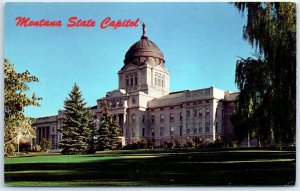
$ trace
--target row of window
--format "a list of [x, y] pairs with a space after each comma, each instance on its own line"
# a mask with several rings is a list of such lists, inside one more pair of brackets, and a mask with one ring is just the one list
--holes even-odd
[[138, 84], [138, 80], [137, 73], [133, 73], [131, 74], [127, 74], [125, 78], [126, 78], [126, 84], [127, 88], [129, 86], [136, 86]]
[[[187, 117], [193, 117], [191, 116], [195, 117], [199, 116], [197, 117], [202, 117], [203, 115], [203, 109], [205, 112], [205, 116], [209, 116], [210, 114], [210, 109], [208, 108], [203, 108], [199, 109], [188, 109], [187, 112]], [[193, 116], [192, 114], [193, 112]]]
[[162, 74], [155, 72], [154, 82], [155, 86], [164, 87], [165, 87], [165, 76]]
[[[188, 102], [185, 104], [188, 106], [200, 104], [206, 103], [210, 103], [210, 100], [204, 100], [200, 101]], [[160, 110], [164, 110], [165, 108], [168, 109], [168, 108], [169, 107], [162, 107], [158, 109]], [[170, 106], [169, 108], [171, 109], [174, 109], [174, 106]], [[183, 108], [183, 104], [182, 105], [181, 103], [180, 108]], [[155, 109], [151, 109], [152, 112], [156, 110]]]
[[[170, 113], [169, 117], [169, 121], [171, 121], [171, 122], [175, 120], [175, 115], [174, 113]], [[160, 122], [164, 122], [165, 120], [165, 116], [164, 114], [160, 114]], [[134, 114], [132, 114], [132, 122], [135, 122], [136, 120], [136, 115]], [[209, 108], [207, 108], [205, 114], [207, 116], [209, 116], [210, 115]], [[153, 114], [151, 117], [151, 122], [154, 123], [155, 121], [155, 117]], [[191, 117], [191, 111], [189, 110], [187, 110], [187, 117]], [[181, 121], [183, 118], [181, 111], [180, 113], [179, 120]], [[197, 117], [197, 110], [196, 110], [192, 113], [194, 113], [194, 117]], [[145, 121], [145, 117], [143, 114], [142, 119], [143, 124]], [[202, 118], [202, 111], [201, 111], [198, 113], [200, 118], [201, 116]]]
[[[120, 100], [112, 100], [108, 102], [108, 107], [111, 108], [119, 107], [123, 107], [123, 102]], [[104, 103], [100, 103], [100, 108], [103, 108], [104, 107]]]
[[[190, 134], [205, 133], [209, 133], [210, 131], [210, 122], [206, 122], [205, 124], [204, 133], [203, 130], [202, 123], [199, 123], [197, 127], [197, 125], [196, 122], [193, 126], [189, 124], [187, 125], [186, 134]], [[170, 136], [176, 135], [175, 134], [175, 128], [174, 126], [170, 126]], [[161, 127], [160, 128], [160, 136], [163, 137], [165, 133], [165, 130], [163, 126]], [[151, 128], [151, 136], [153, 137], [155, 136], [155, 132], [154, 128]], [[179, 135], [182, 136], [182, 126], [179, 126]], [[145, 128], [142, 128], [142, 137], [145, 137]], [[133, 128], [132, 131], [132, 137], [135, 137], [135, 133]], [[216, 130], [217, 128], [217, 122], [216, 124]], [[223, 132], [223, 129], [222, 130]]]

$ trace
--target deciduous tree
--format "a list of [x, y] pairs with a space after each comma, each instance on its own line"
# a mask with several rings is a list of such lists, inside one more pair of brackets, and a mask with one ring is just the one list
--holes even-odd
[[[260, 56], [256, 58], [241, 59], [237, 61], [236, 74], [236, 82], [241, 92], [239, 97], [237, 114], [241, 121], [237, 123], [245, 122], [252, 125], [246, 130], [252, 130], [261, 140], [269, 140], [273, 138], [280, 144], [285, 144], [294, 143], [296, 135], [296, 63], [296, 4], [289, 2], [269, 2], [265, 3], [261, 2], [249, 3], [233, 3], [242, 13], [247, 13], [247, 22], [243, 30], [244, 39], [256, 48], [256, 53]], [[253, 103], [253, 112], [247, 111], [251, 99]]]
[[35, 131], [32, 129], [31, 124], [32, 118], [24, 114], [24, 109], [28, 106], [39, 106], [38, 102], [42, 98], [37, 98], [34, 92], [30, 98], [27, 94], [29, 89], [28, 83], [33, 82], [38, 82], [38, 78], [34, 76], [31, 76], [27, 70], [22, 73], [17, 73], [13, 65], [9, 63], [8, 59], [4, 59], [4, 119], [5, 123], [4, 132], [4, 152], [5, 156], [13, 155], [16, 149], [16, 145], [19, 140], [24, 137], [28, 137], [30, 139], [35, 137]]

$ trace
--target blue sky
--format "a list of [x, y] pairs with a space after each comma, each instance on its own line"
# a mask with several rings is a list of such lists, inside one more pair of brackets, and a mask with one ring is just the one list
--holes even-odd
[[[41, 82], [30, 84], [30, 90], [44, 99], [40, 102], [41, 107], [29, 107], [25, 113], [33, 117], [38, 117], [57, 114], [58, 110], [63, 108], [63, 103], [75, 82], [79, 85], [86, 102], [90, 106], [96, 105], [96, 100], [104, 96], [106, 92], [118, 88], [118, 80], [117, 73], [123, 65], [124, 55], [131, 45], [140, 39], [142, 32], [141, 24], [135, 28], [102, 29], [98, 26], [104, 18], [109, 17], [115, 20], [135, 19], [139, 18], [146, 23], [148, 38], [156, 43], [164, 54], [167, 68], [171, 74], [170, 85], [171, 91], [190, 90], [205, 88], [212, 85], [217, 88], [225, 90], [237, 91], [234, 81], [235, 65], [238, 57], [250, 57], [254, 51], [242, 37], [242, 28], [246, 21], [232, 4], [225, 3], [6, 3], [4, 11], [5, 16], [4, 41], [4, 55], [14, 65], [18, 72], [29, 70], [31, 74], [37, 76]], [[29, 17], [33, 20], [47, 19], [52, 20], [62, 20], [64, 26], [56, 28], [39, 27], [16, 27], [15, 17]], [[86, 20], [91, 19], [96, 20], [96, 26], [92, 28], [67, 28], [68, 19], [73, 16]]]

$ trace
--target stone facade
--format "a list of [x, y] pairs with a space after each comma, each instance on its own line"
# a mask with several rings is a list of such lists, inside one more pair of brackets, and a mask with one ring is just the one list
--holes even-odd
[[[142, 139], [154, 140], [156, 145], [161, 145], [166, 141], [179, 140], [184, 142], [194, 137], [198, 137], [208, 142], [214, 141], [220, 137], [224, 137], [227, 141], [231, 141], [233, 137], [233, 128], [229, 118], [235, 111], [234, 101], [237, 99], [238, 92], [234, 93], [220, 90], [214, 87], [205, 88], [191, 91], [187, 90], [176, 92], [170, 92], [170, 74], [165, 66], [165, 61], [162, 53], [156, 45], [144, 34], [139, 41], [131, 46], [125, 56], [124, 65], [118, 73], [119, 81], [119, 85], [118, 89], [108, 92], [106, 96], [97, 100], [97, 105], [91, 108], [93, 112], [95, 120], [101, 120], [101, 113], [104, 102], [108, 103], [111, 112], [122, 129], [122, 139], [123, 145], [131, 144]], [[63, 117], [63, 112], [59, 111], [57, 116], [53, 116], [37, 118], [33, 124], [37, 134], [36, 143], [39, 144], [43, 137], [50, 139], [53, 145], [53, 149], [57, 149], [62, 136], [58, 131], [61, 125], [61, 120]]]

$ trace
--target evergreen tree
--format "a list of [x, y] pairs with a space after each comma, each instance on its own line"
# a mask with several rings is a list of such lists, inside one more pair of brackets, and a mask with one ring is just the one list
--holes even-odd
[[16, 72], [13, 65], [9, 63], [8, 59], [4, 59], [4, 155], [7, 156], [13, 155], [16, 149], [15, 145], [20, 139], [25, 137], [31, 139], [35, 137], [35, 132], [32, 127], [31, 124], [32, 119], [24, 114], [24, 109], [28, 106], [39, 106], [38, 102], [42, 98], [37, 98], [33, 92], [31, 98], [26, 94], [29, 89], [27, 83], [34, 82], [38, 82], [38, 78], [30, 75], [28, 71], [21, 73]]
[[93, 119], [92, 113], [89, 110], [88, 112], [89, 117], [88, 115], [89, 122], [88, 120], [87, 124], [88, 122], [88, 127], [87, 127], [85, 132], [86, 134], [87, 139], [88, 147], [87, 153], [95, 153], [96, 149], [95, 147], [95, 143], [94, 136], [96, 135], [96, 131], [95, 129], [96, 125]]
[[110, 137], [109, 135], [110, 141], [110, 148], [112, 149], [116, 149], [120, 142], [120, 138], [119, 138], [121, 131], [121, 130], [118, 124], [113, 120], [111, 125], [110, 126]]
[[61, 153], [64, 154], [78, 154], [91, 152], [92, 148], [91, 147], [93, 137], [93, 133], [94, 125], [92, 116], [89, 110], [85, 107], [86, 103], [85, 103], [78, 86], [75, 84], [72, 90], [69, 94], [69, 98], [65, 100], [64, 105], [65, 110], [64, 115], [63, 125], [60, 130], [63, 135], [62, 140], [59, 145], [62, 150]]
[[101, 119], [99, 124], [98, 133], [98, 138], [97, 145], [99, 150], [114, 149], [117, 147], [119, 140], [120, 132], [120, 128], [118, 124], [114, 121], [113, 117], [108, 108], [107, 101], [106, 103], [105, 101], [103, 110], [101, 114]]

